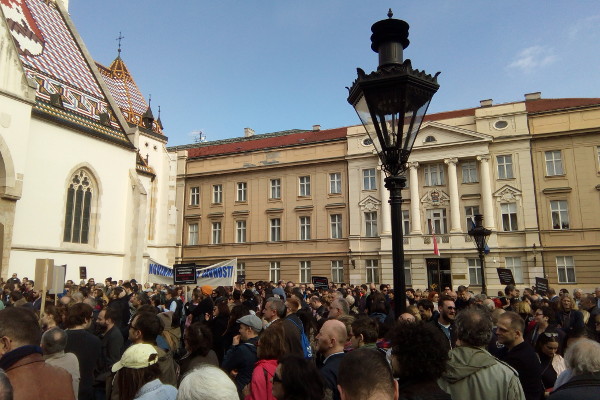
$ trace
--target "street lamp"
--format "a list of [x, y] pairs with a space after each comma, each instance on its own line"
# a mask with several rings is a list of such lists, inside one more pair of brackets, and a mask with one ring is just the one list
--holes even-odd
[[353, 106], [373, 143], [382, 163], [382, 170], [386, 173], [385, 186], [390, 192], [389, 202], [391, 206], [393, 275], [395, 307], [396, 316], [402, 314], [406, 308], [402, 222], [401, 213], [401, 191], [406, 183], [405, 171], [410, 154], [422, 122], [432, 98], [439, 87], [437, 80], [438, 73], [434, 76], [412, 68], [410, 59], [403, 61], [403, 51], [409, 44], [408, 35], [409, 25], [404, 21], [392, 18], [393, 14], [390, 8], [387, 19], [376, 22], [372, 27], [371, 49], [379, 54], [379, 64], [377, 70], [367, 75], [361, 68], [356, 69], [358, 76], [349, 90], [348, 102]]
[[468, 231], [469, 236], [471, 236], [474, 241], [479, 254], [480, 262], [481, 273], [482, 283], [482, 294], [487, 294], [487, 289], [485, 279], [485, 259], [484, 254], [487, 249], [487, 243], [488, 239], [492, 232], [488, 229], [484, 228], [482, 223], [483, 221], [483, 216], [480, 214], [476, 214], [474, 217], [475, 221], [475, 225], [472, 229]]

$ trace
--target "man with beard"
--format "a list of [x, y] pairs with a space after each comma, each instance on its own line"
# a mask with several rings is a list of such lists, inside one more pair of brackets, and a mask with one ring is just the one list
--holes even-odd
[[454, 300], [447, 296], [442, 296], [438, 302], [438, 307], [439, 315], [433, 317], [431, 321], [429, 322], [442, 331], [448, 340], [448, 350], [450, 350], [456, 346], [456, 336], [454, 330], [454, 322], [456, 314], [456, 309]]
[[94, 390], [96, 398], [105, 398], [106, 394], [106, 380], [110, 377], [112, 365], [116, 362], [120, 360], [124, 349], [124, 340], [122, 335], [116, 324], [120, 316], [117, 310], [108, 308], [100, 311], [96, 324], [102, 344], [101, 351], [101, 359], [99, 368], [95, 375]]

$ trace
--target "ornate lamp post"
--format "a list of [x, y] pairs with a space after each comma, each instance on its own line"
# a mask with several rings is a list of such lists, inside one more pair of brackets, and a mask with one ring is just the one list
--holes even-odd
[[483, 215], [477, 213], [474, 217], [475, 221], [475, 225], [468, 233], [474, 241], [479, 254], [480, 262], [481, 273], [482, 283], [482, 293], [486, 295], [487, 291], [485, 277], [485, 258], [484, 254], [487, 247], [487, 243], [488, 239], [492, 232], [488, 229], [484, 228], [482, 223], [483, 221]]
[[382, 170], [386, 172], [385, 186], [390, 192], [392, 235], [393, 279], [396, 316], [406, 310], [403, 240], [401, 209], [402, 198], [400, 193], [406, 182], [405, 172], [407, 162], [422, 122], [432, 98], [438, 89], [437, 74], [432, 76], [412, 68], [410, 59], [403, 61], [403, 51], [409, 44], [408, 35], [409, 25], [404, 21], [392, 18], [393, 14], [390, 8], [388, 19], [376, 22], [372, 27], [371, 49], [379, 54], [379, 65], [377, 70], [367, 75], [361, 68], [357, 69], [358, 76], [349, 90], [348, 101], [355, 109], [374, 145], [382, 163]]

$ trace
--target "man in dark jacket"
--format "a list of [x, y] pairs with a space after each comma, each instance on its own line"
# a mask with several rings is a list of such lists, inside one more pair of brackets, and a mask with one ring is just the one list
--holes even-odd
[[324, 324], [316, 337], [317, 343], [317, 350], [323, 357], [322, 365], [319, 366], [321, 375], [325, 383], [325, 387], [332, 392], [334, 400], [340, 400], [340, 394], [337, 387], [338, 383], [337, 378], [340, 364], [344, 356], [344, 346], [347, 340], [347, 333], [345, 324], [339, 320], [329, 319]]
[[94, 390], [96, 394], [96, 398], [105, 397], [106, 391], [106, 380], [110, 377], [112, 365], [121, 359], [124, 348], [124, 340], [122, 335], [116, 324], [120, 317], [115, 309], [104, 309], [100, 311], [96, 324], [101, 331], [100, 338], [102, 343], [101, 352], [101, 358], [100, 365], [95, 374]]
[[240, 325], [239, 334], [233, 338], [233, 347], [225, 354], [223, 359], [222, 368], [231, 375], [236, 375], [233, 379], [241, 399], [243, 398], [242, 393], [245, 386], [251, 382], [254, 366], [258, 360], [256, 346], [258, 342], [258, 335], [262, 329], [262, 323], [261, 319], [254, 315], [246, 315], [237, 320]]
[[550, 400], [586, 400], [597, 399], [600, 392], [600, 369], [598, 366], [598, 360], [600, 360], [600, 344], [588, 339], [580, 339], [569, 347], [565, 356], [567, 366], [573, 375], [568, 382], [555, 389], [550, 396]]
[[433, 316], [429, 323], [433, 324], [438, 329], [443, 333], [448, 340], [448, 351], [452, 349], [456, 346], [456, 335], [454, 329], [454, 322], [456, 315], [456, 309], [454, 301], [448, 296], [442, 296], [438, 302], [438, 306], [439, 314]]

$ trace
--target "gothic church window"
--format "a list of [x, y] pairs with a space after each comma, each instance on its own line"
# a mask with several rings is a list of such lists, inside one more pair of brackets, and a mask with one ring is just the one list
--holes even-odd
[[65, 214], [65, 221], [63, 241], [75, 243], [88, 243], [90, 239], [90, 231], [92, 212], [92, 204], [95, 200], [94, 196], [97, 194], [90, 175], [87, 171], [81, 169], [76, 172], [71, 179], [67, 192], [67, 196]]

